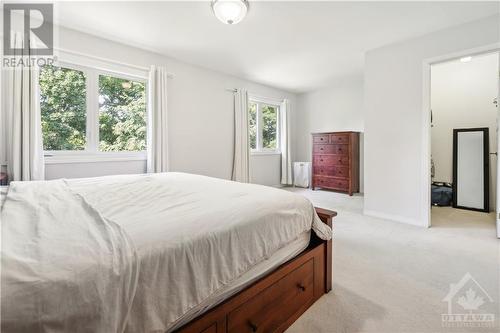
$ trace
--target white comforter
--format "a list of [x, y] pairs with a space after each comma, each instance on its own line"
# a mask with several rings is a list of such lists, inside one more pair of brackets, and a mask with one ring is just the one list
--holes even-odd
[[2, 332], [163, 332], [172, 328], [184, 314], [223, 287], [311, 228], [323, 239], [331, 238], [331, 230], [319, 220], [310, 202], [301, 196], [278, 189], [180, 173], [149, 175], [119, 176], [74, 180], [21, 183], [12, 182], [2, 213]]

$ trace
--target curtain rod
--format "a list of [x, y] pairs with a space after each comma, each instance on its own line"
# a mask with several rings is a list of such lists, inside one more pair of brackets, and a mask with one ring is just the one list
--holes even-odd
[[[259, 95], [254, 94], [250, 92], [248, 92], [248, 94], [249, 98], [255, 101], [260, 102], [266, 103], [274, 105], [280, 105], [286, 98], [281, 99], [272, 97], [267, 97]], [[234, 88], [225, 88], [226, 91], [234, 93], [238, 92], [238, 89]]]
[[[100, 61], [106, 62], [111, 64], [120, 65], [144, 71], [149, 72], [150, 69], [146, 67], [136, 65], [118, 61], [113, 60], [88, 54], [80, 52], [70, 50], [62, 48], [55, 48], [53, 49], [62, 52], [79, 56], [81, 56]], [[168, 72], [167, 77], [170, 78], [174, 78], [174, 74]]]

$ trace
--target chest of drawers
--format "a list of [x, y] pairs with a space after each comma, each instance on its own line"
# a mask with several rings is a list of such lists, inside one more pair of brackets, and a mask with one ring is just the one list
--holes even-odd
[[348, 193], [351, 195], [359, 191], [359, 132], [329, 132], [325, 133], [313, 133], [312, 164], [312, 189], [319, 188], [329, 189]]

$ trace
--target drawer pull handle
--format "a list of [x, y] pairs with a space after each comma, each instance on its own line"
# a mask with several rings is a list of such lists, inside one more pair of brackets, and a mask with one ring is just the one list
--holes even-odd
[[306, 289], [306, 287], [299, 283], [297, 286], [301, 291], [305, 291]]
[[257, 325], [253, 324], [255, 323], [249, 322], [249, 326], [251, 327], [252, 331], [253, 332], [257, 332], [258, 328]]
[[323, 159], [320, 159], [321, 162], [323, 162]]

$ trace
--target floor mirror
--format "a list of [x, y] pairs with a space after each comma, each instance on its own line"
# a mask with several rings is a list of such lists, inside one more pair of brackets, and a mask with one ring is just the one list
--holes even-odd
[[488, 128], [470, 128], [466, 129], [453, 129], [453, 207], [458, 208], [487, 212], [489, 211], [489, 132]]

